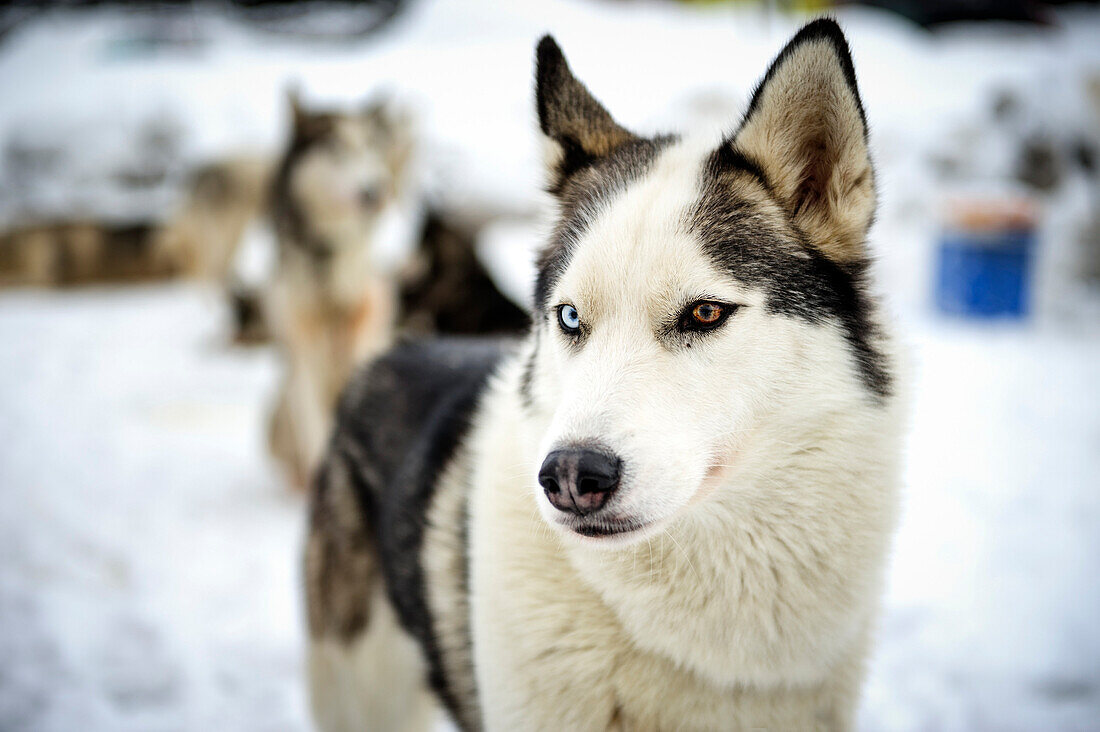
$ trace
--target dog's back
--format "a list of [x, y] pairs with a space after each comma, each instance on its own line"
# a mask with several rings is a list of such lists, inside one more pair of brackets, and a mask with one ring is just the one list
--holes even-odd
[[[440, 480], [443, 469], [454, 462], [456, 447], [467, 430], [479, 396], [498, 361], [509, 347], [505, 341], [457, 340], [414, 341], [400, 346], [360, 372], [350, 383], [340, 404], [335, 434], [314, 486], [306, 566], [310, 630], [314, 652], [311, 661], [315, 701], [324, 696], [326, 709], [354, 707], [351, 698], [367, 699], [384, 687], [387, 702], [416, 700], [424, 673], [452, 713], [471, 724], [477, 713], [468, 707], [474, 696], [464, 611], [466, 588], [465, 567], [450, 566], [464, 555], [465, 533], [461, 516], [439, 516], [440, 512], [464, 514], [463, 480]], [[333, 704], [331, 682], [339, 666], [348, 664], [356, 681], [343, 690], [345, 698]], [[349, 728], [384, 727], [375, 702], [369, 716], [348, 719]], [[431, 566], [424, 558], [424, 546], [448, 548], [437, 555], [446, 566]], [[444, 616], [430, 611], [429, 605], [442, 600], [442, 592], [451, 611]], [[402, 658], [413, 673], [414, 689], [407, 688], [401, 673]], [[419, 652], [405, 635], [415, 638], [427, 658], [428, 668], [419, 670]], [[382, 597], [383, 587], [400, 620], [398, 629], [393, 611]], [[395, 647], [379, 655], [377, 644], [395, 642]], [[369, 668], [382, 656], [390, 657], [384, 668]], [[370, 650], [355, 660], [362, 647]], [[397, 720], [409, 712], [397, 710]]]

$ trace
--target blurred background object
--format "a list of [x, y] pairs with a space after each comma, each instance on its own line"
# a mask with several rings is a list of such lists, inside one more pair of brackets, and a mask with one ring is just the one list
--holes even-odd
[[223, 159], [197, 167], [189, 173], [183, 185], [182, 201], [158, 229], [154, 244], [155, 256], [168, 263], [181, 274], [214, 281], [225, 281], [230, 275], [237, 249], [248, 226], [263, 215], [267, 202], [272, 173], [272, 161], [265, 156], [242, 156]]
[[941, 232], [937, 261], [936, 304], [943, 313], [975, 317], [1024, 317], [1028, 311], [1036, 226], [1034, 208], [1029, 198], [987, 195], [983, 197], [956, 198], [950, 201], [944, 214], [944, 227]]
[[[315, 404], [326, 405], [351, 364], [392, 339], [414, 333], [514, 333], [526, 327], [533, 252], [546, 232], [531, 90], [534, 41], [551, 30], [595, 93], [639, 133], [678, 130], [717, 134], [735, 125], [761, 68], [809, 13], [836, 12], [850, 37], [871, 132], [882, 206], [872, 233], [877, 283], [911, 346], [913, 405], [907, 504], [861, 722], [866, 730], [1089, 729], [1100, 719], [1100, 586], [1100, 372], [1100, 9], [1091, 4], [973, 0], [857, 3], [645, 0], [379, 0], [359, 3], [254, 1], [126, 3], [63, 1], [0, 6], [0, 497], [0, 729], [305, 728], [297, 573], [302, 500], [285, 486], [305, 481], [306, 467], [279, 470], [267, 442], [299, 357], [335, 349], [346, 355], [305, 371], [327, 374]], [[368, 292], [379, 314], [367, 348], [322, 345], [322, 334], [358, 328]], [[394, 113], [385, 138], [349, 122], [384, 98]], [[305, 149], [295, 129], [311, 125], [312, 162], [295, 185], [284, 162]], [[295, 240], [326, 252], [289, 267]], [[322, 405], [310, 434], [323, 441], [327, 416]], [[297, 109], [286, 101], [288, 87], [301, 90]]]
[[356, 367], [391, 344], [398, 306], [394, 275], [378, 265], [377, 252], [386, 233], [381, 223], [407, 199], [413, 146], [413, 123], [400, 109], [385, 101], [375, 101], [349, 110], [309, 110], [294, 91], [289, 97], [293, 131], [278, 163], [268, 203], [276, 238], [276, 254], [270, 282], [260, 284], [262, 306], [258, 310], [276, 341], [285, 365], [285, 378], [272, 413], [269, 436], [273, 453], [283, 462], [293, 486], [304, 489], [328, 439], [339, 394]]

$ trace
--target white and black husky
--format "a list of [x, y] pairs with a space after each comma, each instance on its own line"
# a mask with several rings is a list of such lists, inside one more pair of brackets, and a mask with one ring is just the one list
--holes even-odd
[[801, 29], [768, 70], [735, 133], [706, 145], [673, 137], [641, 138], [619, 125], [574, 76], [549, 36], [538, 47], [537, 108], [560, 218], [539, 262], [532, 332], [523, 344], [437, 341], [401, 345], [352, 382], [342, 402], [336, 434], [317, 479], [306, 560], [313, 709], [322, 729], [424, 729], [438, 699], [463, 729], [517, 730], [692, 729], [845, 729], [852, 725], [898, 504], [899, 410], [891, 347], [867, 289], [865, 239], [876, 202], [865, 120], [846, 41], [833, 20], [819, 20]]

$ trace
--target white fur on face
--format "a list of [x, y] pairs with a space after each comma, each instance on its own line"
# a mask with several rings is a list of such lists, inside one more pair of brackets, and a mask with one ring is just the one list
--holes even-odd
[[[856, 377], [839, 329], [766, 312], [763, 292], [741, 284], [719, 270], [687, 228], [688, 213], [699, 195], [698, 181], [704, 157], [714, 148], [710, 141], [690, 141], [670, 147], [659, 156], [648, 173], [594, 215], [578, 241], [573, 258], [551, 292], [535, 378], [540, 403], [554, 406], [544, 415], [540, 454], [565, 446], [594, 443], [622, 459], [621, 485], [605, 509], [609, 519], [641, 524], [650, 528], [598, 543], [622, 543], [653, 534], [685, 507], [727, 484], [745, 458], [743, 450], [755, 428], [766, 418], [806, 416], [790, 410], [799, 395], [807, 405], [825, 402], [805, 399], [807, 389], [860, 398]], [[741, 306], [722, 326], [710, 332], [682, 335], [674, 327], [685, 307], [699, 300], [715, 300]], [[586, 334], [576, 346], [558, 329], [556, 306], [567, 303], [577, 308]], [[568, 522], [539, 492], [538, 505], [547, 522], [560, 528]]]
[[338, 120], [330, 136], [305, 154], [294, 170], [290, 184], [292, 194], [303, 208], [318, 233], [337, 246], [344, 243], [363, 244], [381, 209], [393, 195], [395, 186], [394, 176], [387, 157], [390, 151], [369, 124], [356, 116]]

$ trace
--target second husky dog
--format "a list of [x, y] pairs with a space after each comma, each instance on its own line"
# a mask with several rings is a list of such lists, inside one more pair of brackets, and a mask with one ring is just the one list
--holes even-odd
[[272, 450], [289, 468], [291, 480], [300, 487], [323, 452], [338, 394], [356, 365], [388, 346], [396, 313], [396, 295], [391, 277], [377, 270], [376, 234], [385, 209], [400, 198], [410, 160], [411, 138], [408, 121], [385, 103], [373, 103], [356, 112], [321, 112], [305, 110], [292, 95], [293, 136], [275, 177], [271, 206], [278, 241], [276, 269], [265, 300], [265, 317], [278, 345], [284, 352], [287, 371], [270, 427]]
[[637, 136], [618, 124], [574, 76], [549, 36], [539, 44], [536, 101], [560, 218], [539, 261], [532, 332], [523, 344], [447, 341], [414, 343], [393, 350], [352, 382], [341, 405], [336, 434], [316, 481], [306, 559], [313, 709], [321, 729], [427, 729], [433, 715], [429, 688], [462, 728], [495, 730], [842, 729], [852, 727], [895, 520], [901, 418], [892, 351], [867, 286], [867, 235], [876, 202], [865, 120], [846, 40], [833, 20], [818, 20], [803, 28], [773, 61], [735, 133], [713, 142]]

